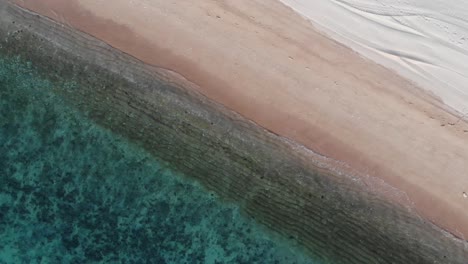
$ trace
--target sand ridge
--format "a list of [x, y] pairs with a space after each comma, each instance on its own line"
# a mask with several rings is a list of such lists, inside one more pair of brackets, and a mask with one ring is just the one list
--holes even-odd
[[379, 178], [405, 192], [414, 203], [419, 212], [430, 220], [460, 236], [468, 236], [468, 200], [462, 196], [468, 185], [468, 162], [468, 126], [458, 118], [442, 110], [440, 102], [428, 96], [423, 96], [414, 85], [390, 71], [359, 56], [355, 53], [318, 33], [309, 23], [277, 1], [209, 1], [186, 3], [163, 1], [112, 1], [112, 9], [103, 1], [76, 0], [66, 2], [55, 0], [25, 0], [18, 4], [84, 31], [145, 62], [175, 71], [197, 84], [201, 93], [276, 133], [296, 141], [318, 153], [343, 162], [364, 174]]

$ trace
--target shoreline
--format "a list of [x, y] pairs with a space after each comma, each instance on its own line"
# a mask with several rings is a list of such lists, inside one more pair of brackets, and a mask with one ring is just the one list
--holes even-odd
[[[229, 147], [228, 149], [238, 153], [237, 155], [243, 156], [243, 155], [251, 156], [247, 154], [249, 151], [236, 149], [236, 143], [239, 144], [239, 148], [252, 148], [249, 144], [258, 144], [257, 147], [262, 149], [262, 154], [255, 158], [267, 158], [266, 162], [252, 161], [247, 164], [241, 163], [235, 165], [235, 169], [231, 173], [246, 170], [246, 168], [250, 168], [251, 165], [253, 168], [258, 168], [259, 172], [269, 168], [262, 168], [263, 165], [268, 164], [268, 159], [270, 163], [273, 159], [285, 160], [286, 164], [291, 164], [289, 169], [288, 167], [284, 168], [278, 161], [277, 166], [274, 166], [273, 172], [268, 172], [274, 174], [272, 177], [272, 185], [268, 187], [274, 189], [271, 191], [263, 188], [266, 186], [262, 183], [263, 178], [256, 179], [246, 174], [245, 178], [249, 180], [249, 183], [253, 184], [254, 182], [258, 187], [257, 193], [260, 190], [260, 193], [254, 194], [253, 198], [259, 199], [270, 207], [282, 206], [281, 204], [288, 201], [295, 205], [291, 210], [293, 211], [289, 212], [287, 210], [285, 215], [281, 215], [285, 208], [277, 211], [281, 216], [270, 215], [272, 212], [257, 210], [264, 207], [258, 201], [247, 201], [245, 209], [249, 215], [264, 214], [260, 222], [266, 225], [282, 225], [275, 222], [277, 220], [276, 217], [288, 219], [288, 221], [303, 221], [301, 219], [296, 220], [290, 219], [289, 213], [297, 214], [298, 212], [304, 212], [310, 206], [317, 206], [326, 212], [330, 210], [338, 215], [329, 215], [330, 220], [321, 221], [314, 220], [314, 214], [308, 214], [302, 217], [310, 218], [312, 225], [317, 225], [315, 227], [309, 227], [317, 231], [324, 227], [326, 231], [333, 231], [333, 229], [328, 221], [347, 221], [345, 218], [349, 217], [348, 213], [352, 214], [350, 208], [353, 208], [354, 211], [356, 208], [361, 208], [360, 206], [352, 205], [353, 202], [363, 203], [362, 208], [373, 208], [377, 209], [377, 212], [357, 212], [359, 214], [349, 218], [354, 220], [351, 223], [346, 223], [355, 228], [358, 223], [359, 225], [366, 221], [370, 221], [369, 228], [375, 227], [376, 234], [366, 234], [369, 235], [369, 238], [362, 238], [369, 243], [365, 245], [352, 245], [361, 251], [363, 251], [363, 256], [355, 256], [356, 261], [361, 261], [371, 256], [375, 258], [375, 252], [369, 252], [365, 250], [364, 246], [375, 246], [381, 248], [375, 251], [381, 254], [388, 254], [381, 250], [387, 248], [388, 245], [396, 248], [403, 247], [403, 244], [412, 242], [409, 239], [411, 236], [406, 236], [404, 232], [421, 232], [422, 237], [418, 236], [418, 239], [430, 239], [431, 243], [435, 243], [436, 246], [438, 243], [449, 243], [447, 245], [451, 245], [452, 242], [454, 245], [458, 245], [455, 253], [449, 256], [460, 259], [455, 259], [453, 263], [456, 261], [463, 261], [465, 252], [461, 246], [460, 242], [454, 242], [454, 240], [445, 236], [440, 230], [437, 231], [433, 226], [426, 222], [421, 222], [420, 219], [410, 214], [403, 209], [396, 209], [395, 205], [391, 205], [377, 197], [372, 193], [372, 190], [364, 189], [363, 185], [357, 185], [345, 177], [327, 176], [326, 173], [324, 175], [317, 175], [316, 172], [311, 173], [310, 171], [319, 171], [316, 164], [312, 170], [307, 163], [313, 163], [317, 157], [311, 158], [304, 153], [304, 150], [300, 156], [299, 154], [290, 154], [295, 152], [301, 152], [297, 150], [301, 147], [293, 147], [284, 143], [279, 143], [279, 138], [271, 134], [265, 137], [264, 135], [269, 133], [250, 123], [247, 123], [240, 117], [235, 115], [228, 118], [224, 117], [226, 110], [219, 110], [219, 106], [215, 107], [214, 106], [209, 107], [210, 110], [197, 110], [202, 112], [196, 112], [192, 113], [194, 116], [184, 117], [183, 118], [194, 118], [207, 115], [209, 119], [214, 118], [222, 124], [215, 123], [215, 128], [212, 127], [214, 123], [210, 124], [210, 122], [202, 118], [202, 120], [195, 119], [195, 122], [177, 123], [174, 118], [180, 118], [181, 109], [186, 108], [190, 105], [192, 106], [196, 102], [195, 105], [199, 105], [201, 100], [202, 105], [211, 104], [208, 99], [201, 99], [199, 95], [196, 95], [199, 92], [185, 89], [182, 89], [184, 96], [177, 95], [178, 94], [171, 90], [174, 88], [176, 90], [181, 88], [172, 87], [174, 83], [172, 80], [174, 77], [168, 78], [172, 74], [166, 73], [162, 74], [159, 68], [159, 73], [155, 76], [146, 68], [141, 66], [139, 62], [132, 60], [121, 54], [116, 56], [114, 53], [108, 52], [100, 57], [98, 56], [93, 60], [90, 54], [94, 54], [96, 51], [91, 50], [88, 55], [83, 57], [82, 60], [91, 60], [93, 63], [102, 65], [103, 62], [96, 58], [114, 58], [115, 61], [109, 60], [110, 64], [115, 63], [117, 66], [114, 66], [114, 74], [103, 74], [104, 77], [96, 77], [99, 80], [108, 76], [109, 78], [120, 79], [115, 75], [117, 71], [126, 76], [127, 80], [132, 79], [138, 84], [138, 80], [145, 80], [145, 78], [149, 78], [146, 75], [153, 76], [152, 78], [159, 78], [159, 85], [165, 82], [169, 84], [169, 87], [162, 88], [163, 92], [168, 98], [173, 98], [173, 93], [176, 93], [176, 99], [174, 99], [178, 110], [168, 119], [173, 118], [176, 123], [171, 125], [170, 122], [167, 123], [168, 126], [172, 126], [177, 131], [197, 131], [188, 124], [194, 124], [198, 127], [196, 141], [209, 140], [219, 140], [220, 131], [228, 132], [228, 137], [221, 140], [226, 140]], [[127, 93], [132, 89], [125, 88], [127, 84], [122, 80], [117, 82], [117, 87], [119, 87], [117, 96], [110, 102], [100, 105], [102, 102], [98, 100], [95, 102], [86, 102], [83, 92], [73, 92], [71, 95], [63, 94], [65, 96], [71, 96], [70, 103], [73, 103], [76, 96], [77, 101], [75, 103], [83, 102], [88, 105], [83, 110], [86, 111], [90, 109], [101, 110], [101, 115], [98, 115], [92, 118], [102, 123], [105, 126], [118, 124], [113, 122], [129, 122], [130, 124], [125, 125], [125, 128], [114, 127], [117, 133], [122, 133], [132, 139], [140, 142], [151, 141], [153, 138], [146, 138], [150, 136], [133, 135], [135, 128], [141, 126], [141, 124], [149, 120], [139, 120], [138, 115], [134, 116], [133, 114], [147, 113], [148, 111], [154, 114], [163, 120], [168, 117], [160, 116], [161, 114], [151, 112], [154, 111], [151, 107], [148, 108], [148, 105], [155, 107], [154, 103], [158, 102], [158, 98], [148, 92], [149, 90], [142, 89], [142, 86], [133, 94], [134, 97], [129, 97]], [[241, 196], [235, 192], [242, 192], [242, 188], [236, 187], [235, 190], [230, 190], [231, 187], [242, 183], [237, 182], [218, 182], [231, 179], [232, 176], [224, 174], [229, 174], [229, 170], [227, 172], [217, 171], [217, 172], [210, 172], [213, 177], [218, 173], [225, 176], [226, 179], [218, 179], [218, 178], [203, 179], [203, 177], [200, 179], [208, 188], [218, 188], [218, 192], [221, 192], [222, 196], [227, 197], [237, 202]], [[36, 25], [33, 22], [32, 29], [28, 29], [27, 22], [14, 27], [24, 27], [26, 32], [19, 34], [24, 34], [27, 38], [28, 35], [48, 36], [48, 34], [52, 34], [52, 36], [56, 36], [56, 32], [47, 32], [48, 28], [39, 23]], [[352, 246], [349, 244], [339, 244], [340, 242], [351, 240], [361, 236], [351, 229], [351, 237], [340, 237], [336, 243], [329, 238], [321, 238], [321, 239], [329, 239], [327, 241], [332, 244], [327, 244], [327, 246], [332, 245], [336, 246], [334, 250], [342, 250], [344, 246]], [[299, 243], [307, 244], [307, 242], [312, 243], [314, 240], [321, 240], [312, 234], [300, 234], [302, 230], [295, 230], [284, 231], [284, 234], [291, 233], [292, 231], [296, 234]], [[129, 113], [115, 113], [117, 121], [110, 121], [104, 118], [102, 114], [110, 109], [114, 109], [119, 106], [124, 108], [124, 111], [129, 111]], [[77, 55], [73, 55], [74, 52], [78, 53], [78, 51], [70, 49], [70, 40], [59, 38], [59, 40], [69, 43], [66, 45], [60, 42], [52, 43], [57, 50], [57, 43], [64, 45], [68, 49], [68, 56], [65, 52], [63, 61], [59, 61], [65, 65], [70, 62], [70, 59], [65, 59], [71, 56], [72, 57]], [[389, 215], [396, 218], [396, 221], [402, 222], [402, 225], [407, 227], [395, 228], [396, 230], [392, 230], [390, 223], [396, 224], [390, 220], [395, 220], [395, 219], [380, 219], [379, 210], [385, 210], [387, 217]], [[308, 199], [306, 193], [309, 193], [314, 188], [325, 192], [325, 195], [331, 195], [330, 201], [323, 201], [318, 194], [308, 194], [313, 195], [314, 199], [309, 197]], [[402, 245], [398, 245], [394, 241], [382, 241], [377, 237], [377, 234], [384, 234], [386, 239], [392, 240], [391, 232], [396, 232], [395, 239], [403, 238]], [[84, 43], [84, 48], [89, 48], [89, 43], [95, 43], [95, 41], [89, 38], [84, 42], [82, 40], [73, 45], [78, 45], [74, 48], [79, 48], [83, 50], [83, 47], [80, 47], [81, 43]], [[37, 62], [41, 62], [41, 56], [49, 56], [45, 54], [41, 54], [34, 50], [30, 51]], [[189, 156], [188, 159], [193, 159], [194, 162], [201, 162], [202, 165], [190, 164], [191, 166], [209, 166], [206, 162], [199, 161], [196, 155]], [[291, 174], [288, 172], [291, 168], [294, 173], [297, 174], [294, 179], [286, 179], [281, 172]], [[300, 192], [298, 194], [286, 194], [287, 188], [299, 188]], [[342, 211], [337, 209], [336, 206], [341, 206], [337, 201], [332, 199], [337, 199], [345, 204], [343, 206], [352, 206], [350, 208], [341, 208]], [[11, 48], [19, 53], [27, 53], [28, 49], [33, 49], [33, 47], [26, 46], [25, 50], [22, 51], [17, 48]], [[100, 51], [109, 48], [101, 44], [90, 47], [94, 47]], [[134, 65], [135, 69], [127, 69], [120, 61], [125, 61], [125, 63], [131, 63], [127, 65]], [[220, 161], [213, 160], [211, 162], [230, 162], [232, 157], [228, 155], [225, 160]], [[97, 96], [104, 96], [98, 93], [107, 91], [93, 91], [91, 86], [88, 92], [97, 94]], [[255, 136], [247, 136], [254, 141], [245, 142], [244, 133]], [[431, 255], [423, 257], [441, 257], [437, 252], [431, 252]], [[67, 28], [65, 32], [77, 39], [83, 38], [83, 36], [76, 36], [69, 32]], [[43, 69], [46, 72], [51, 71], [53, 67], [51, 64]], [[377, 239], [382, 245], [372, 245], [373, 239]], [[243, 129], [236, 128], [232, 123], [240, 123]], [[217, 150], [217, 153], [209, 152], [214, 157], [223, 152], [218, 153], [220, 150]], [[326, 252], [322, 245], [313, 245]], [[264, 153], [276, 153], [274, 158]], [[408, 253], [408, 256], [393, 256], [404, 258], [404, 257], [415, 257]], [[210, 145], [210, 148], [218, 149], [219, 147], [215, 145]], [[273, 195], [272, 191], [280, 192], [277, 196]], [[59, 32], [61, 30], [59, 26], [53, 28]], [[185, 81], [176, 81], [176, 84], [183, 84]], [[211, 137], [207, 137], [204, 133], [209, 132]], [[361, 195], [370, 195], [366, 198], [359, 197]], [[40, 18], [27, 18], [33, 21]], [[314, 181], [326, 181], [317, 185], [317, 182]], [[379, 227], [386, 227], [388, 229], [380, 230]], [[171, 106], [170, 102], [162, 107]], [[276, 203], [269, 202], [269, 199], [273, 199]], [[362, 219], [360, 217], [367, 216], [369, 219]], [[206, 172], [207, 168], [198, 168]], [[305, 192], [303, 197], [299, 195], [301, 192]], [[318, 203], [312, 200], [316, 199], [322, 202]], [[343, 218], [339, 215], [344, 212], [345, 215]], [[185, 140], [189, 140], [186, 137], [180, 137], [177, 139], [186, 138]], [[332, 255], [330, 253], [321, 253], [325, 255]], [[46, 24], [51, 22], [44, 22], [43, 18], [41, 21]], [[188, 109], [189, 112], [193, 111], [193, 108]], [[306, 188], [302, 184], [308, 183]], [[363, 222], [358, 222], [357, 219], [361, 219]], [[403, 219], [398, 218], [399, 216], [404, 216]], [[333, 183], [327, 182], [328, 180], [332, 180]], [[181, 152], [180, 155], [188, 155]], [[184, 170], [190, 170], [190, 166]], [[215, 112], [219, 112], [224, 114], [217, 114]], [[279, 147], [280, 151], [274, 149]], [[309, 189], [311, 186], [315, 186], [314, 188]], [[351, 195], [347, 195], [350, 190]], [[22, 43], [23, 46], [28, 43]], [[177, 128], [177, 125], [183, 125]], [[307, 176], [304, 176], [303, 173], [306, 173]], [[83, 71], [78, 71], [83, 74]], [[138, 70], [144, 71], [141, 73]], [[145, 85], [148, 85], [147, 80]], [[187, 101], [188, 98], [193, 98]], [[339, 187], [335, 190], [334, 187]], [[53, 57], [51, 59], [58, 59]], [[134, 108], [128, 106], [138, 107]], [[144, 107], [140, 109], [139, 106]], [[173, 142], [180, 142], [178, 140]], [[174, 143], [176, 145], [181, 143]], [[365, 193], [361, 194], [363, 190]], [[426, 248], [420, 250], [427, 250]], [[363, 262], [356, 262], [356, 263], [363, 263]], [[128, 118], [133, 116], [134, 118]], [[232, 129], [236, 132], [232, 132]], [[191, 150], [192, 152], [197, 150]], [[210, 183], [214, 185], [210, 186]], [[222, 189], [220, 186], [224, 186]], [[224, 192], [226, 188], [227, 192]], [[407, 231], [405, 228], [409, 228]], [[434, 239], [436, 236], [438, 239]], [[353, 201], [354, 198], [358, 197]], [[184, 148], [190, 147], [186, 146]], [[320, 203], [325, 203], [322, 205]], [[310, 224], [307, 222], [305, 224]], [[21, 41], [18, 44], [21, 44]]]
[[[157, 5], [133, 6], [124, 1], [116, 1], [112, 10], [107, 9], [105, 4], [84, 0], [64, 3], [58, 0], [24, 1], [16, 2], [35, 11], [87, 33], [149, 64], [176, 72], [195, 84], [195, 90], [272, 132], [294, 141], [315, 152], [342, 163], [363, 176], [381, 180], [408, 195], [410, 201], [421, 215], [459, 237], [468, 237], [468, 202], [463, 194], [468, 183], [465, 173], [468, 169], [468, 148], [468, 124], [457, 117], [443, 110], [444, 106], [438, 101], [395, 73], [360, 56], [351, 50], [321, 35], [313, 29], [310, 23], [279, 2], [272, 1], [267, 8], [255, 1], [247, 3], [243, 1], [227, 4], [206, 3], [207, 7], [190, 4], [182, 9], [163, 2], [153, 2]], [[280, 23], [268, 19], [274, 14], [281, 16]], [[190, 23], [197, 18], [201, 26]], [[315, 43], [310, 48], [306, 43]], [[160, 20], [152, 20], [156, 15]]]

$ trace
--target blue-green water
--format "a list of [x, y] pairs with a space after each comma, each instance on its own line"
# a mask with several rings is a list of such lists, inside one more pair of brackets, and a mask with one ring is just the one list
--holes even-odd
[[283, 243], [273, 239], [251, 220], [241, 215], [236, 206], [219, 202], [216, 196], [159, 163], [151, 156], [108, 131], [92, 123], [64, 103], [50, 91], [50, 83], [38, 77], [30, 65], [22, 65], [18, 59], [0, 59], [0, 263], [237, 263], [312, 263], [308, 258]]

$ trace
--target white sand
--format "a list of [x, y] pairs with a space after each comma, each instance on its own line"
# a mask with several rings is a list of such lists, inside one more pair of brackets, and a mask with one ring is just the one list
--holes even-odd
[[340, 42], [344, 43], [363, 55], [381, 64], [394, 70], [412, 80], [442, 99], [448, 106], [464, 114], [468, 113], [468, 1], [461, 0], [321, 0], [281, 0], [281, 1], [312, 21], [315, 26]]

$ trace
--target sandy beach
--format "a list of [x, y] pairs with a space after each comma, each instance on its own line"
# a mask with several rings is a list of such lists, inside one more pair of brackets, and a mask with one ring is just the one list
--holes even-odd
[[18, 1], [18, 4], [84, 31], [147, 63], [175, 71], [198, 85], [200, 92], [268, 129], [287, 138], [297, 141], [315, 152], [345, 163], [362, 175], [379, 178], [398, 189], [403, 190], [420, 213], [432, 221], [459, 236], [468, 236], [468, 201], [463, 195], [468, 185], [466, 174], [468, 170], [468, 126], [456, 116], [442, 110], [442, 103], [395, 73], [359, 56], [347, 48], [321, 35], [306, 21], [277, 1], [239, 1], [232, 3], [212, 1], [178, 4], [161, 1], [114, 1], [112, 9], [104, 2], [80, 0], [66, 2], [55, 0]]
[[[69, 1], [51, 0], [24, 0], [15, 2], [23, 7], [85, 32], [146, 63], [178, 73], [194, 84], [193, 88], [207, 97], [221, 104], [274, 133], [303, 145], [307, 148], [340, 164], [340, 168], [369, 183], [368, 188], [375, 191], [384, 190], [372, 183], [379, 182], [405, 197], [401, 202], [417, 211], [422, 217], [461, 238], [468, 237], [468, 177], [468, 125], [458, 116], [452, 113], [442, 101], [390, 70], [358, 55], [357, 53], [320, 33], [307, 21], [288, 7], [277, 1], [207, 1], [188, 3], [161, 1], [135, 1], [117, 0], [112, 2], [112, 9], [104, 1], [78, 0]], [[392, 193], [381, 193], [390, 200]]]

